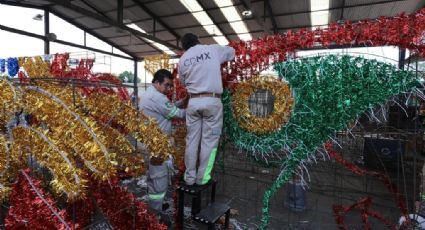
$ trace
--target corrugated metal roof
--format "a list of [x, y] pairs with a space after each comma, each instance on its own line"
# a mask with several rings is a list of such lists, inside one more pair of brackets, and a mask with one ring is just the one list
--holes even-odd
[[[133, 57], [142, 58], [147, 55], [158, 54], [159, 50], [146, 42], [142, 37], [149, 37], [165, 45], [169, 46], [177, 52], [177, 42], [185, 33], [190, 32], [197, 34], [203, 43], [215, 43], [214, 35], [205, 30], [195, 18], [179, 0], [123, 0], [123, 18], [125, 23], [134, 23], [144, 30], [147, 34], [142, 33], [125, 27], [117, 21], [117, 0], [0, 0], [4, 4], [32, 6], [50, 10], [65, 20], [95, 34], [98, 37]], [[238, 12], [242, 12], [249, 6], [253, 12], [253, 18], [243, 19], [253, 39], [276, 30], [282, 33], [290, 29], [295, 29], [301, 27], [311, 27], [310, 0], [232, 0]], [[411, 13], [419, 9], [425, 5], [423, 0], [330, 0], [329, 8], [329, 21], [348, 20], [355, 21], [382, 16], [393, 16], [402, 12]], [[237, 35], [215, 3], [210, 0], [197, 0], [217, 26], [219, 31], [229, 39], [239, 39]]]

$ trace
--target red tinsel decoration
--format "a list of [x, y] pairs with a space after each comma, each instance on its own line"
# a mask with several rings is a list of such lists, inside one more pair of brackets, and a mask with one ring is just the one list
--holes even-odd
[[27, 77], [23, 71], [19, 71], [18, 74], [18, 78], [22, 84], [28, 84], [29, 82], [29, 78]]
[[105, 182], [101, 183], [93, 183], [93, 195], [96, 199], [98, 206], [114, 228], [115, 229], [136, 229], [159, 230], [166, 230], [167, 226], [159, 223], [155, 215], [148, 213], [147, 206], [146, 204], [135, 199], [134, 195], [126, 191], [127, 190], [116, 185], [118, 181], [115, 179], [109, 184]]
[[[188, 95], [187, 90], [181, 82], [178, 73], [178, 67], [174, 68], [172, 74], [173, 80], [174, 90], [167, 95], [167, 96], [170, 100], [175, 101], [181, 100], [187, 97]], [[172, 120], [172, 124], [175, 126], [180, 126], [185, 125], [185, 119], [175, 118], [173, 119]], [[186, 108], [188, 106], [186, 105], [182, 108]]]
[[[172, 74], [174, 86], [174, 100], [180, 100], [186, 98], [188, 94], [187, 91], [187, 89], [183, 86], [177, 73], [178, 73], [178, 67], [174, 68], [174, 69]], [[173, 95], [169, 95], [171, 100], [172, 97], [173, 99]]]
[[[401, 48], [406, 48], [422, 57], [425, 57], [424, 31], [425, 33], [425, 8], [418, 12], [410, 15], [401, 14], [394, 17], [381, 17], [375, 20], [365, 20], [354, 23], [347, 21], [342, 24], [331, 23], [328, 28], [324, 29], [311, 30], [303, 29], [295, 31], [289, 31], [284, 34], [269, 35], [262, 38], [246, 42], [242, 41], [231, 41], [229, 45], [236, 49], [236, 56], [234, 61], [223, 67], [223, 79], [225, 83], [233, 82], [246, 79], [268, 68], [273, 63], [285, 61], [288, 55], [293, 54], [298, 49], [317, 47], [328, 47], [332, 45], [357, 46], [397, 46]], [[226, 84], [227, 88], [232, 86]]]
[[355, 203], [347, 207], [346, 207], [339, 205], [334, 205], [333, 208], [335, 214], [335, 218], [339, 228], [341, 229], [348, 230], [348, 228], [345, 224], [344, 221], [345, 222], [344, 216], [349, 212], [355, 208], [360, 209], [361, 211], [361, 217], [362, 221], [364, 224], [364, 229], [366, 230], [370, 230], [369, 222], [368, 220], [369, 216], [373, 217], [381, 221], [386, 225], [390, 227], [394, 230], [398, 228], [394, 225], [392, 225], [390, 221], [382, 217], [379, 213], [369, 210], [372, 203], [372, 201], [371, 197], [366, 197], [361, 199]]
[[117, 94], [120, 99], [124, 101], [126, 101], [130, 100], [130, 96], [126, 88], [121, 86], [123, 85], [122, 84], [120, 80], [115, 76], [111, 74], [105, 73], [99, 73], [101, 74], [96, 74], [86, 78], [92, 82], [102, 83], [101, 82], [110, 84], [115, 87], [106, 87], [99, 85], [92, 88], [90, 92], [91, 93], [95, 92], [100, 93], [104, 93], [114, 95], [112, 94]]
[[107, 87], [99, 85], [81, 87], [81, 91], [86, 95], [89, 95], [94, 92], [98, 92], [110, 94], [117, 94], [121, 100], [126, 101], [130, 100], [130, 96], [126, 88], [122, 86], [121, 81], [115, 76], [111, 74], [104, 73], [98, 74], [92, 74], [92, 68], [94, 63], [94, 59], [81, 59], [76, 67], [72, 69], [68, 64], [69, 56], [68, 52], [64, 54], [55, 54], [52, 62], [50, 68], [51, 75], [57, 78], [69, 78], [81, 80], [86, 80], [92, 83], [98, 83], [105, 82], [111, 84], [111, 87]]
[[[408, 212], [403, 194], [399, 192], [396, 186], [392, 184], [388, 175], [378, 172], [366, 170], [361, 168], [353, 163], [346, 160], [338, 153], [334, 150], [332, 144], [328, 142], [325, 144], [325, 148], [331, 158], [355, 174], [361, 176], [369, 175], [375, 177], [383, 182], [384, 184], [393, 196], [397, 203], [397, 205], [401, 212], [403, 216], [405, 216], [408, 221]], [[359, 206], [356, 206], [360, 201], [353, 205], [353, 207], [349, 209], [345, 209], [341, 206], [334, 206], [334, 211], [336, 220], [338, 225], [342, 229], [348, 229], [344, 223], [343, 213], [344, 215], [353, 208]], [[388, 223], [380, 216], [376, 213], [372, 212], [371, 216], [381, 220], [388, 225]], [[367, 217], [370, 213], [364, 213], [361, 219], [366, 218], [366, 223], [364, 220], [365, 225], [365, 229], [369, 229], [367, 224]], [[361, 200], [363, 203], [367, 201]], [[369, 207], [370, 203], [366, 206]]]
[[74, 229], [84, 229], [92, 223], [92, 217], [96, 209], [95, 210], [95, 205], [93, 199], [93, 197], [88, 197], [83, 200], [79, 200], [73, 203], [68, 205], [66, 209], [66, 218], [69, 223], [71, 223], [71, 228]]
[[40, 186], [41, 181], [33, 179], [28, 175], [31, 170], [28, 169], [22, 170], [18, 177], [17, 183], [13, 185], [10, 197], [10, 206], [5, 222], [6, 229], [71, 229], [71, 223], [65, 220], [65, 210], [59, 210], [54, 205], [55, 202], [52, 196], [46, 193]]
[[66, 53], [62, 54], [55, 54], [52, 62], [50, 67], [50, 71], [53, 77], [61, 77], [65, 76], [66, 71], [68, 71], [69, 67], [67, 63], [67, 62], [69, 58], [69, 53]]

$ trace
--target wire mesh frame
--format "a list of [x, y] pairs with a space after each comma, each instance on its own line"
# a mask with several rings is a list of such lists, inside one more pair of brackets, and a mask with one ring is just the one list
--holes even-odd
[[[382, 182], [368, 176], [357, 176], [345, 168], [330, 160], [311, 164], [309, 168], [311, 179], [307, 186], [307, 210], [303, 212], [292, 211], [284, 205], [286, 188], [282, 188], [271, 200], [271, 209], [270, 229], [278, 229], [282, 226], [289, 226], [289, 229], [335, 229], [336, 227], [331, 205], [324, 204], [323, 199], [333, 204], [348, 206], [356, 202], [359, 198], [374, 194], [372, 210], [382, 212], [384, 217], [390, 217], [392, 222], [396, 224], [401, 214], [393, 197]], [[334, 147], [346, 159], [364, 168], [364, 136], [376, 139], [388, 139], [404, 141], [408, 152], [402, 157], [397, 158], [397, 168], [393, 173], [385, 172], [403, 194], [410, 214], [415, 212], [414, 202], [420, 200], [418, 188], [420, 162], [425, 162], [425, 149], [424, 128], [418, 116], [420, 107], [416, 105], [413, 109], [416, 114], [409, 118], [411, 123], [408, 129], [388, 126], [389, 108], [394, 103], [387, 103], [384, 109], [377, 108], [375, 114], [382, 122], [373, 122], [370, 114], [364, 116], [368, 119], [358, 123], [348, 131], [337, 132], [337, 138], [342, 148]], [[280, 172], [279, 168], [266, 168], [247, 158], [248, 153], [236, 149], [230, 144], [223, 144], [216, 163], [215, 172], [220, 181], [218, 185], [218, 198], [229, 203], [231, 207], [246, 212], [235, 218], [241, 219], [240, 227], [255, 229], [260, 221], [263, 195], [265, 188], [269, 187]], [[351, 213], [346, 217], [348, 228], [354, 228], [362, 227], [359, 213]], [[255, 99], [248, 102], [256, 104], [250, 112], [260, 114], [266, 110], [260, 107], [273, 106], [266, 103], [258, 103]], [[400, 95], [398, 99], [400, 105], [406, 105], [411, 97], [419, 98], [417, 93], [406, 95]], [[382, 228], [382, 223], [370, 218], [369, 219], [372, 229]], [[397, 108], [399, 114], [404, 114], [405, 108]], [[396, 116], [397, 124], [401, 122], [402, 116]], [[268, 96], [258, 95], [263, 101]], [[420, 99], [420, 103], [425, 103]]]
[[250, 96], [248, 100], [248, 104], [250, 112], [255, 116], [264, 118], [265, 117], [266, 117], [273, 112], [274, 108], [274, 104], [275, 98], [271, 91], [269, 90], [263, 89], [259, 89]]

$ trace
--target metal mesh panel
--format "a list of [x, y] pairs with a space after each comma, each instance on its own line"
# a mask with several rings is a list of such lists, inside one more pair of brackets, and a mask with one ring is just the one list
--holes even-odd
[[275, 98], [271, 92], [272, 91], [261, 89], [259, 89], [253, 94], [249, 97], [248, 103], [250, 112], [254, 115], [258, 117], [265, 117], [272, 113], [274, 108], [274, 102]]

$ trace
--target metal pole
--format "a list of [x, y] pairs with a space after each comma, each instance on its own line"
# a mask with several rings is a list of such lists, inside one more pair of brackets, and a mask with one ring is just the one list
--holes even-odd
[[119, 24], [123, 24], [123, 0], [118, 0], [117, 3], [117, 21]]
[[50, 42], [48, 36], [50, 32], [50, 27], [49, 12], [46, 8], [44, 11], [44, 36], [45, 34], [44, 43], [44, 54], [50, 54]]
[[134, 87], [134, 94], [135, 98], [136, 108], [139, 109], [138, 102], [138, 87], [137, 83], [138, 77], [138, 61], [136, 60], [134, 60], [134, 77], [133, 81]]
[[406, 49], [400, 49], [399, 47], [399, 58], [398, 62], [399, 60], [398, 65], [399, 69], [404, 69], [404, 64], [406, 53]]

